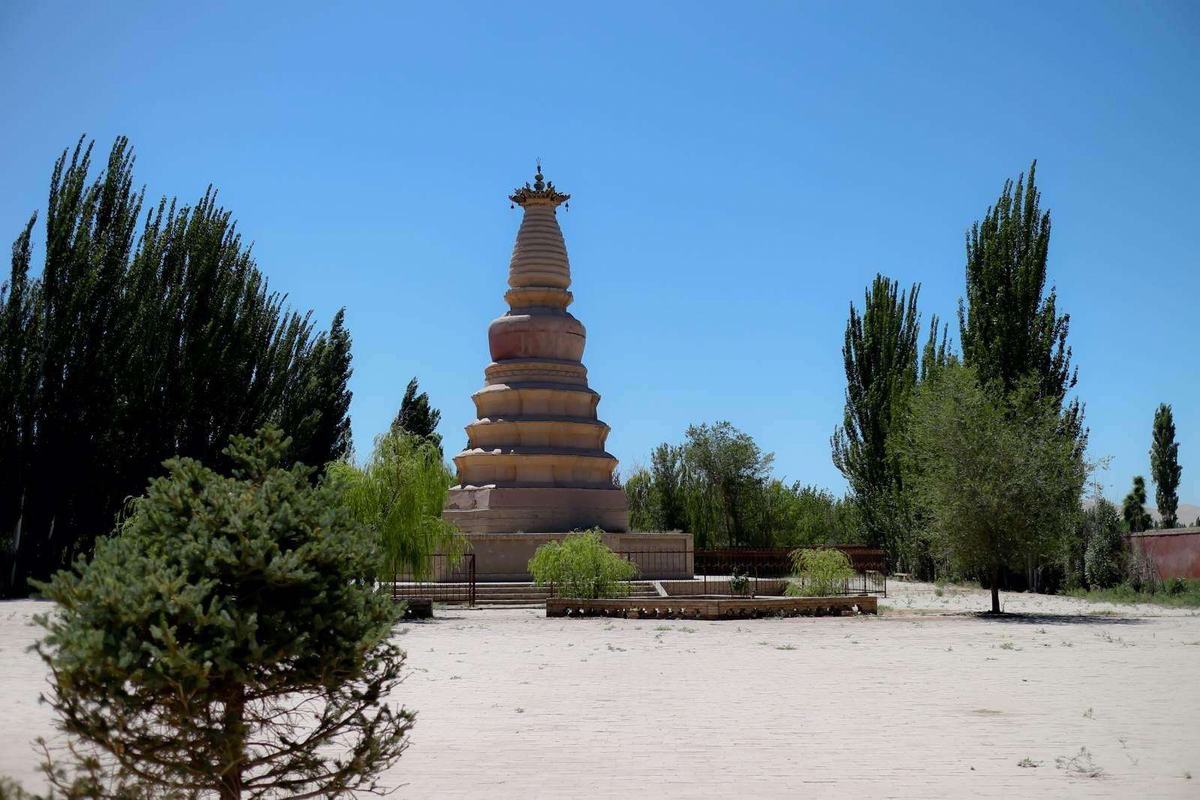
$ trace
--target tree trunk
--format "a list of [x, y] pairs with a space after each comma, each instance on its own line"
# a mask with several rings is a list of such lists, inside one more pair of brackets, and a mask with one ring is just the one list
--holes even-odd
[[243, 788], [243, 777], [242, 773], [245, 747], [244, 708], [244, 687], [239, 683], [231, 688], [224, 712], [223, 725], [227, 744], [224, 771], [220, 776], [219, 793], [221, 800], [240, 800]]
[[992, 605], [991, 612], [997, 614], [1001, 613], [999, 598], [999, 585], [1000, 572], [999, 568], [993, 567], [991, 571], [990, 587], [991, 589], [991, 601]]

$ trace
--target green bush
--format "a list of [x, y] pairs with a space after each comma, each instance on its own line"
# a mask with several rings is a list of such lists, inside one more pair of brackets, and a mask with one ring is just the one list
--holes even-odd
[[467, 547], [465, 539], [452, 524], [440, 516], [454, 475], [443, 462], [441, 451], [429, 438], [394, 430], [377, 438], [371, 458], [361, 467], [345, 461], [329, 464], [327, 472], [343, 491], [344, 502], [355, 518], [377, 536], [381, 547], [380, 579], [388, 581], [407, 575], [415, 579], [429, 579], [432, 566], [430, 556], [436, 553], [447, 554], [455, 563]]
[[617, 555], [602, 542], [599, 528], [569, 536], [561, 541], [549, 542], [540, 546], [528, 563], [528, 568], [538, 586], [553, 586], [559, 596], [586, 599], [623, 596], [630, 590], [625, 582], [637, 575], [637, 566]]
[[846, 582], [855, 574], [850, 561], [843, 551], [830, 548], [800, 548], [791, 553], [794, 572], [793, 578], [787, 588], [786, 593], [791, 596], [829, 596], [844, 593]]
[[1122, 522], [1118, 511], [1113, 504], [1102, 498], [1085, 512], [1083, 526], [1087, 534], [1087, 543], [1085, 551], [1085, 572], [1088, 585], [1094, 588], [1107, 588], [1117, 584], [1122, 580], [1123, 562]]
[[312, 482], [312, 469], [281, 466], [288, 443], [277, 429], [266, 428], [254, 440], [236, 436], [227, 451], [233, 475], [221, 475], [192, 459], [169, 460], [167, 476], [155, 479], [116, 534], [99, 541], [92, 562], [58, 573], [40, 589], [56, 605], [35, 619], [49, 631], [36, 648], [50, 670], [49, 700], [68, 739], [77, 780], [57, 768], [49, 777], [68, 797], [94, 797], [80, 789], [101, 775], [122, 788], [117, 797], [339, 796], [378, 789], [377, 774], [395, 762], [405, 747], [414, 714], [395, 705], [391, 695], [400, 681], [405, 656], [390, 640], [398, 609], [389, 597], [373, 588], [377, 554], [376, 538], [345, 509], [339, 485], [323, 480]]
[[1129, 603], [1145, 603], [1172, 607], [1191, 608], [1200, 608], [1200, 580], [1175, 578], [1158, 584], [1147, 584], [1140, 590], [1136, 589], [1128, 583], [1123, 583], [1108, 589], [1097, 589], [1087, 590], [1079, 589], [1068, 591], [1067, 595], [1096, 602]]

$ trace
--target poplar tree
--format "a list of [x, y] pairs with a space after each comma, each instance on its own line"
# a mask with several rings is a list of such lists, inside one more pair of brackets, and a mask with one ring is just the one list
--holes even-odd
[[[899, 283], [879, 274], [866, 292], [862, 314], [852, 303], [844, 336], [843, 354], [846, 385], [843, 424], [835, 429], [831, 442], [833, 462], [846, 479], [859, 510], [869, 544], [885, 548], [893, 559], [906, 532], [902, 528], [900, 509], [904, 484], [898, 458], [888, 452], [888, 439], [906, 413], [908, 401], [917, 384], [920, 322], [917, 307], [919, 284], [914, 284], [908, 293], [899, 290]], [[935, 322], [928, 347], [935, 358], [938, 351]]]
[[240, 237], [230, 212], [220, 207], [212, 188], [192, 207], [165, 198], [144, 213], [144, 192], [134, 189], [132, 152], [125, 138], [118, 138], [97, 175], [92, 177], [92, 145], [81, 141], [55, 162], [44, 221], [45, 251], [40, 273], [33, 272], [35, 214], [14, 241], [9, 278], [0, 285], [0, 594], [23, 594], [29, 577], [44, 578], [89, 551], [96, 536], [110, 529], [127, 498], [136, 494], [165, 458], [188, 455], [221, 467], [229, 438], [274, 422], [294, 434], [296, 454], [317, 466], [341, 457], [349, 446], [348, 423], [350, 340], [340, 314], [327, 334], [318, 332], [311, 316], [287, 308], [284, 295], [272, 290]]
[[1067, 343], [1070, 315], [1058, 313], [1055, 288], [1047, 289], [1047, 266], [1051, 229], [1050, 212], [1041, 210], [1034, 160], [1027, 174], [1006, 182], [998, 200], [966, 234], [966, 296], [959, 304], [959, 323], [963, 363], [974, 370], [982, 384], [1009, 395], [1028, 380], [1033, 380], [1038, 399], [1048, 399], [1063, 412], [1064, 430], [1077, 439], [1080, 453], [1083, 449], [1083, 410], [1077, 399], [1066, 401], [1068, 392], [1077, 384], [1077, 370], [1071, 366], [1071, 349]]
[[1127, 528], [1131, 532], [1141, 532], [1150, 528], [1153, 523], [1151, 516], [1145, 509], [1147, 498], [1146, 486], [1144, 476], [1134, 476], [1131, 490], [1124, 499], [1122, 509], [1122, 515]]
[[418, 379], [414, 376], [408, 384], [399, 409], [390, 429], [393, 433], [404, 432], [428, 439], [441, 449], [441, 436], [435, 432], [441, 417], [440, 411], [432, 406], [427, 393], [418, 391]]
[[1151, 474], [1155, 484], [1156, 503], [1160, 519], [1160, 525], [1164, 528], [1173, 528], [1177, 526], [1178, 492], [1182, 469], [1178, 462], [1178, 446], [1172, 408], [1169, 404], [1160, 404], [1154, 415], [1152, 435], [1152, 445], [1150, 450]]

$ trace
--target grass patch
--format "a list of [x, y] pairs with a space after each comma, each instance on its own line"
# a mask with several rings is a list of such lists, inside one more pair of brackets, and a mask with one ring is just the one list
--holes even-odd
[[1077, 589], [1067, 591], [1065, 595], [1094, 602], [1107, 602], [1121, 604], [1132, 604], [1141, 603], [1172, 607], [1200, 608], [1200, 580], [1192, 579], [1173, 579], [1164, 582], [1156, 591], [1137, 590], [1125, 584], [1107, 589], [1093, 589], [1089, 590]]

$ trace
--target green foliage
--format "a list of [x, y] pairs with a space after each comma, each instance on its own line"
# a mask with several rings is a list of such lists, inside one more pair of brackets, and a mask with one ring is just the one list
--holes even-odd
[[662, 443], [651, 452], [651, 470], [637, 469], [625, 484], [626, 493], [630, 500], [631, 522], [635, 530], [656, 531], [689, 530], [688, 508], [695, 505], [690, 500], [689, 495], [696, 487], [684, 462], [684, 448]]
[[769, 532], [752, 524], [756, 498], [770, 471], [774, 456], [761, 450], [752, 438], [725, 420], [712, 425], [705, 424], [688, 426], [683, 452], [684, 460], [694, 479], [703, 485], [704, 491], [692, 493], [689, 518], [698, 526], [696, 531], [709, 546], [721, 543], [731, 546], [761, 546], [770, 544]]
[[316, 331], [310, 316], [287, 309], [283, 295], [271, 290], [212, 189], [192, 208], [164, 199], [143, 215], [143, 195], [133, 189], [133, 155], [126, 140], [119, 137], [98, 176], [90, 179], [92, 147], [81, 143], [55, 163], [45, 218], [45, 253], [40, 275], [32, 275], [34, 216], [21, 231], [12, 249], [11, 273], [0, 294], [0, 594], [23, 594], [27, 577], [44, 578], [91, 549], [95, 535], [110, 529], [126, 498], [138, 493], [165, 458], [181, 454], [219, 466], [229, 438], [274, 422], [295, 435], [294, 459], [319, 465], [342, 456], [349, 446], [349, 406], [350, 340], [339, 312], [328, 334]]
[[831, 596], [845, 593], [846, 582], [855, 575], [849, 558], [839, 550], [828, 548], [805, 548], [796, 550], [791, 553], [794, 572], [793, 580], [789, 582], [785, 593], [791, 596]]
[[633, 579], [638, 572], [635, 564], [617, 555], [602, 542], [602, 530], [593, 529], [568, 536], [560, 541], [548, 542], [538, 547], [527, 566], [538, 586], [552, 586], [560, 597], [588, 599], [623, 596], [630, 591], [625, 581]]
[[[49, 701], [80, 757], [127, 788], [116, 796], [192, 797], [331, 796], [376, 788], [376, 775], [400, 757], [414, 715], [384, 702], [400, 681], [404, 654], [388, 641], [398, 614], [393, 602], [371, 585], [377, 557], [374, 539], [343, 507], [340, 488], [303, 466], [282, 467], [286, 442], [278, 429], [266, 428], [254, 440], [235, 436], [226, 451], [233, 475], [222, 475], [191, 459], [171, 459], [167, 476], [153, 480], [115, 536], [99, 540], [91, 564], [81, 561], [40, 587], [57, 608], [37, 619], [49, 632], [36, 648], [52, 672]], [[73, 790], [65, 771], [55, 778], [60, 790]], [[96, 770], [83, 763], [80, 781]]]
[[725, 421], [712, 425], [690, 425], [684, 446], [660, 445], [651, 454], [651, 469], [636, 469], [624, 483], [634, 530], [686, 530], [694, 534], [697, 548], [728, 546], [784, 546], [857, 542], [860, 538], [858, 511], [853, 504], [816, 487], [794, 483], [790, 485], [768, 476], [773, 456], [762, 452], [754, 440]]
[[886, 549], [894, 556], [907, 533], [901, 509], [904, 486], [898, 461], [888, 450], [888, 438], [904, 412], [917, 383], [920, 321], [917, 306], [919, 285], [914, 285], [908, 294], [899, 290], [899, 283], [878, 274], [866, 293], [862, 315], [851, 303], [842, 352], [847, 383], [843, 423], [834, 432], [831, 442], [834, 463], [846, 479], [859, 509], [868, 544]]
[[423, 392], [418, 393], [418, 380], [414, 376], [408, 384], [399, 409], [390, 429], [392, 433], [406, 432], [410, 434], [428, 439], [441, 451], [441, 436], [435, 432], [441, 417], [440, 411], [432, 407], [427, 393]]
[[[989, 208], [982, 221], [975, 223], [966, 238], [966, 299], [958, 304], [963, 363], [974, 369], [982, 386], [995, 385], [1006, 396], [1019, 390], [1037, 400], [1049, 401], [1056, 410], [1063, 408], [1067, 394], [1077, 383], [1077, 373], [1071, 366], [1071, 350], [1067, 343], [1069, 315], [1057, 313], [1055, 289], [1046, 292], [1048, 255], [1051, 229], [1050, 213], [1040, 209], [1040, 193], [1035, 184], [1036, 161], [1031, 164], [1027, 184], [1023, 173], [1015, 183], [1007, 181], [995, 205]], [[1064, 408], [1063, 426], [1082, 441], [1082, 407], [1073, 400]]]
[[1182, 470], [1178, 462], [1178, 444], [1171, 405], [1161, 404], [1155, 412], [1153, 425], [1152, 446], [1150, 451], [1151, 475], [1155, 485], [1156, 503], [1160, 518], [1160, 527], [1165, 528], [1177, 527], [1178, 491]]
[[1127, 603], [1145, 603], [1172, 607], [1193, 608], [1200, 608], [1200, 580], [1190, 579], [1173, 579], [1162, 584], [1148, 584], [1139, 589], [1127, 582], [1106, 589], [1072, 590], [1066, 593], [1071, 596], [1098, 602]]
[[750, 578], [749, 573], [737, 568], [733, 568], [729, 583], [731, 594], [738, 595], [742, 595], [747, 593], [750, 586]]
[[771, 543], [776, 546], [796, 547], [829, 544], [864, 544], [860, 522], [859, 506], [848, 498], [836, 498], [830, 491], [814, 486], [805, 486], [797, 482], [789, 486], [777, 480], [770, 480], [763, 491], [761, 523], [771, 534]]
[[1105, 499], [1099, 498], [1095, 504], [1084, 512], [1083, 526], [1087, 529], [1085, 533], [1086, 541], [1085, 567], [1087, 584], [1094, 588], [1108, 588], [1120, 582], [1123, 576], [1123, 558], [1122, 521], [1115, 506]]
[[1122, 514], [1127, 530], [1131, 532], [1142, 532], [1152, 527], [1153, 521], [1150, 515], [1145, 508], [1147, 501], [1147, 495], [1144, 476], [1134, 476], [1131, 490], [1123, 500]]
[[444, 520], [441, 515], [453, 474], [442, 460], [442, 455], [435, 443], [424, 437], [394, 431], [376, 438], [375, 448], [369, 461], [361, 468], [344, 461], [329, 465], [329, 474], [342, 488], [346, 505], [358, 521], [376, 534], [381, 548], [380, 578], [390, 580], [399, 574], [425, 578], [431, 565], [429, 556], [435, 553], [460, 554], [465, 551], [465, 542], [453, 524]]
[[1052, 401], [1038, 401], [1030, 396], [1036, 389], [1018, 389], [1011, 399], [1000, 399], [982, 389], [974, 369], [951, 365], [939, 371], [920, 387], [914, 398], [911, 417], [898, 444], [921, 504], [928, 511], [932, 549], [947, 560], [952, 570], [986, 577], [992, 589], [993, 611], [999, 611], [998, 584], [1001, 572], [1051, 555], [1060, 549], [1062, 536], [1074, 529], [1087, 470], [1077, 450], [1075, 438], [1063, 429]]

